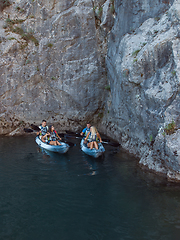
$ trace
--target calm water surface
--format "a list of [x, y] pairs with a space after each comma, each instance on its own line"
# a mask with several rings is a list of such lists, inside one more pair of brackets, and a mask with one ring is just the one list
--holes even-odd
[[135, 159], [120, 151], [116, 151], [115, 148], [106, 146], [106, 152], [103, 159], [96, 160], [84, 154], [79, 148], [79, 141], [76, 141], [76, 146], [70, 149], [66, 155], [50, 154], [39, 149], [34, 140], [34, 136], [29, 136], [25, 137], [0, 137], [0, 240], [72, 240], [120, 240], [128, 239], [139, 240], [144, 239], [173, 240], [180, 239], [180, 186], [171, 186], [151, 174], [143, 172], [140, 170]]

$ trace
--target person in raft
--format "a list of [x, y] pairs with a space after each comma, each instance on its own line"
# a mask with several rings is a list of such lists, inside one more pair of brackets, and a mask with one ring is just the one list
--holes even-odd
[[101, 137], [97, 130], [93, 125], [90, 129], [90, 131], [87, 135], [85, 139], [85, 142], [88, 138], [89, 143], [86, 145], [92, 150], [95, 146], [95, 149], [98, 149], [98, 140], [99, 140], [101, 144], [102, 140]]
[[[37, 133], [37, 134], [42, 141], [42, 137], [46, 135], [48, 131], [48, 126], [45, 125], [47, 124], [46, 120], [42, 120], [42, 123], [39, 127], [40, 131], [38, 132]], [[44, 139], [44, 143], [45, 142], [49, 141], [46, 139], [48, 138]]]
[[86, 128], [84, 128], [80, 134], [82, 137], [84, 134], [85, 138], [90, 131], [91, 124], [89, 123], [88, 122]]
[[61, 140], [61, 139], [56, 131], [55, 132], [54, 126], [49, 126], [49, 133], [45, 133], [47, 134], [42, 137], [43, 138], [47, 137], [48, 139], [48, 144], [58, 146], [56, 145], [61, 145], [61, 143], [57, 140]]

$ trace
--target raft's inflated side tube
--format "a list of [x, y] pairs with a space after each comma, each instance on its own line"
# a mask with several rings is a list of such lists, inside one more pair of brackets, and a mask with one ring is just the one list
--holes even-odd
[[97, 158], [102, 155], [105, 151], [104, 147], [103, 147], [102, 143], [98, 143], [98, 145], [99, 149], [97, 149], [93, 148], [92, 150], [85, 145], [87, 144], [84, 144], [84, 139], [82, 139], [80, 144], [81, 148], [82, 151], [88, 155], [93, 156], [91, 157]]
[[62, 144], [58, 146], [51, 145], [43, 142], [39, 139], [39, 136], [38, 138], [37, 136], [35, 140], [38, 145], [43, 148], [49, 151], [60, 153], [66, 153], [69, 149], [69, 145], [63, 142], [59, 142]]

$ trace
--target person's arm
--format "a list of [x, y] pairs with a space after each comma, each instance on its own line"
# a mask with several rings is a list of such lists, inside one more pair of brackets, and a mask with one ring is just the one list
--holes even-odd
[[84, 128], [80, 134], [82, 136], [85, 134], [86, 130], [86, 128]]
[[41, 131], [40, 131], [36, 133], [38, 137], [40, 135]]
[[62, 140], [58, 134], [56, 131], [56, 136], [60, 139], [58, 140]]
[[50, 133], [48, 131], [44, 136], [43, 135], [41, 139], [43, 139], [44, 141], [45, 137], [50, 136]]
[[89, 132], [84, 140], [87, 140], [89, 136], [90, 132]]
[[100, 135], [97, 131], [97, 136], [99, 139], [101, 144], [102, 140]]

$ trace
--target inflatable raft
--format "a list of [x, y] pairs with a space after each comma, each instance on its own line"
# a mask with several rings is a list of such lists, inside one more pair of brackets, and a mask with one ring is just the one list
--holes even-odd
[[84, 139], [82, 139], [80, 144], [81, 148], [82, 151], [88, 155], [93, 156], [91, 157], [97, 158], [102, 155], [105, 151], [105, 149], [102, 144], [103, 143], [98, 143], [98, 147], [100, 148], [96, 149], [94, 147], [91, 151], [91, 149], [87, 147], [87, 144], [84, 144]]
[[58, 146], [51, 145], [43, 142], [42, 142], [38, 136], [37, 136], [35, 140], [38, 145], [43, 148], [49, 151], [59, 153], [66, 153], [69, 149], [69, 145], [63, 142], [59, 142], [62, 144]]

